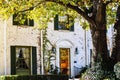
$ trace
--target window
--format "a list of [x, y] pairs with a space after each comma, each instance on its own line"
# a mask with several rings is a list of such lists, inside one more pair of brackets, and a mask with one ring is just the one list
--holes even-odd
[[65, 30], [74, 31], [74, 27], [73, 20], [69, 20], [71, 19], [68, 15], [62, 16], [60, 16], [56, 15], [54, 19], [54, 30]]
[[[31, 52], [31, 47], [23, 47], [15, 46], [11, 46], [11, 74], [24, 75], [36, 74], [36, 68], [37, 70], [36, 65], [36, 48], [34, 47], [32, 47], [32, 51]], [[32, 67], [31, 65], [32, 63]]]
[[24, 74], [22, 73], [26, 74], [30, 74], [30, 66], [31, 68], [30, 64], [31, 60], [30, 62], [30, 49], [28, 48], [22, 48], [16, 47], [16, 74]]
[[32, 19], [27, 19], [25, 14], [14, 14], [13, 17], [13, 25], [21, 25], [30, 26], [34, 26], [34, 20]]

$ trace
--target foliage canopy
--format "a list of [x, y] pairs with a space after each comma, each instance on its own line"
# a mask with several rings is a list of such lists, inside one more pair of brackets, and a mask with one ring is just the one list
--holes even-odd
[[[105, 4], [107, 5], [108, 4], [106, 12], [107, 12], [107, 19], [108, 24], [112, 24], [113, 23], [115, 19], [115, 15], [114, 13], [116, 12], [116, 8], [119, 3], [120, 5], [120, 1], [118, 0], [0, 0], [0, 17], [6, 18], [5, 19], [10, 17], [12, 15], [16, 13], [22, 13], [20, 12], [27, 14], [27, 18], [29, 18], [33, 19], [38, 23], [40, 24], [38, 25], [42, 27], [40, 28], [44, 28], [46, 25], [49, 20], [50, 22], [50, 18], [55, 16], [57, 14], [62, 15], [67, 14], [71, 16], [73, 17], [71, 18], [76, 18], [77, 16], [80, 20], [81, 19], [80, 22], [84, 24], [81, 24], [86, 28], [87, 25], [88, 27], [88, 23], [92, 23], [91, 15], [93, 5], [95, 1], [101, 1]], [[86, 23], [85, 19], [86, 20], [88, 21]], [[84, 18], [85, 20], [83, 20]], [[82, 20], [82, 22], [81, 21]]]

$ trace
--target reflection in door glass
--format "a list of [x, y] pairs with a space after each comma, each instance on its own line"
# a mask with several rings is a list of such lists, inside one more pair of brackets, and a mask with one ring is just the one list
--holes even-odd
[[70, 58], [69, 60], [70, 56], [70, 49], [68, 48], [60, 48], [60, 65], [61, 73], [64, 74], [70, 74], [69, 67], [70, 69], [69, 65], [70, 67], [70, 62], [69, 64]]

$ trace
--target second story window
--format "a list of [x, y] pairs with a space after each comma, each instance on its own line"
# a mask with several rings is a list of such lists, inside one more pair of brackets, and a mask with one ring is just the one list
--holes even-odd
[[73, 20], [70, 20], [70, 17], [68, 15], [62, 16], [60, 16], [56, 15], [54, 19], [54, 30], [65, 30], [74, 31], [74, 27]]
[[28, 19], [26, 14], [14, 14], [13, 17], [13, 25], [21, 25], [30, 26], [34, 26], [34, 20], [32, 19]]

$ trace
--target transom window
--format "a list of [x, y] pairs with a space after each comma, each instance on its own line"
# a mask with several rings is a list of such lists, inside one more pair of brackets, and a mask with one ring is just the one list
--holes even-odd
[[74, 24], [73, 19], [72, 21], [68, 15], [62, 16], [56, 15], [54, 19], [54, 30], [65, 30], [74, 31], [74, 25], [73, 22]]

